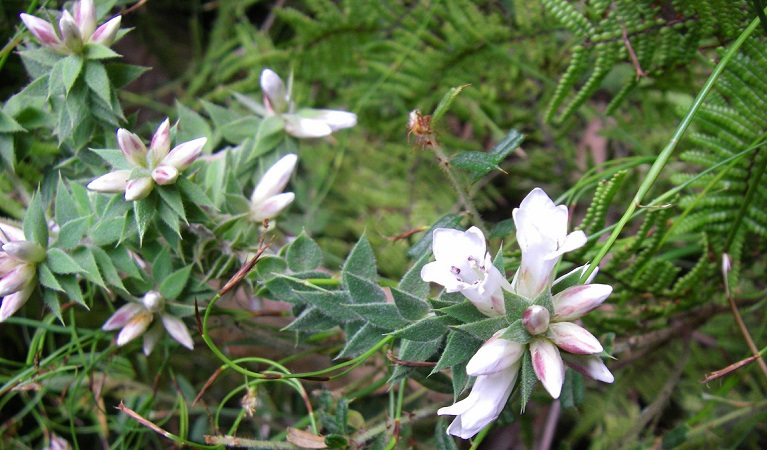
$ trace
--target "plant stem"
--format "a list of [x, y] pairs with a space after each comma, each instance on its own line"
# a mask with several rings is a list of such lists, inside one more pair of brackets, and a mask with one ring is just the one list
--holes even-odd
[[438, 162], [438, 165], [447, 176], [454, 189], [458, 195], [461, 202], [468, 211], [476, 225], [485, 233], [488, 231], [476, 207], [470, 197], [467, 190], [460, 183], [457, 176], [450, 165], [449, 159], [445, 153], [439, 145], [435, 143], [435, 145], [431, 145], [429, 146], [434, 153]]

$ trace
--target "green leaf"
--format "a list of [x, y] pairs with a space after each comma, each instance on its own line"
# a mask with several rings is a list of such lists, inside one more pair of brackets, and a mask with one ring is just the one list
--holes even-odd
[[255, 267], [255, 270], [260, 280], [269, 280], [280, 274], [284, 274], [287, 269], [287, 263], [281, 258], [273, 256], [267, 256], [260, 258]]
[[338, 321], [334, 318], [330, 317], [319, 309], [315, 307], [307, 307], [283, 330], [290, 331], [311, 332], [311, 333], [329, 330], [338, 326]]
[[507, 320], [511, 323], [521, 318], [527, 308], [534, 304], [524, 297], [518, 295], [504, 290], [503, 293]]
[[504, 339], [522, 344], [527, 344], [532, 340], [532, 336], [527, 330], [522, 323], [521, 319], [520, 319], [513, 322], [508, 328], [500, 337]]
[[471, 85], [467, 84], [465, 85], [450, 88], [446, 94], [443, 97], [434, 112], [432, 116], [432, 123], [436, 123], [447, 111], [454, 100], [462, 91], [462, 90]]
[[[441, 336], [439, 338], [429, 341], [419, 341], [403, 340], [400, 347], [397, 359], [404, 362], [426, 362], [439, 352], [443, 340]], [[415, 365], [397, 364], [388, 382], [391, 384], [406, 376], [410, 375], [415, 369]]]
[[348, 256], [345, 262], [342, 270], [345, 283], [347, 274], [352, 274], [360, 278], [371, 280], [377, 280], [377, 275], [375, 259], [371, 245], [364, 234], [363, 234]]
[[554, 307], [552, 298], [551, 291], [547, 289], [543, 292], [535, 299], [533, 303], [544, 307], [547, 309], [552, 317], [555, 315]]
[[58, 278], [59, 282], [63, 288], [68, 300], [73, 301], [82, 305], [89, 309], [86, 304], [84, 299], [78, 282], [75, 276], [71, 275], [63, 275]]
[[[349, 411], [348, 403], [346, 399], [340, 398], [336, 406], [336, 422], [341, 428], [341, 433], [345, 435], [348, 431], [347, 426], [347, 422]], [[346, 444], [348, 445], [348, 441]]]
[[[337, 357], [340, 358], [352, 356], [356, 356], [363, 353], [378, 344], [384, 337], [386, 330], [377, 327], [369, 323], [365, 323], [360, 328], [359, 323], [347, 324], [346, 329], [348, 338], [345, 347]], [[348, 333], [350, 330], [354, 330], [353, 334]]]
[[452, 382], [453, 388], [454, 401], [457, 401], [459, 395], [465, 390], [468, 385], [469, 377], [466, 371], [467, 362], [457, 364], [451, 367], [451, 373], [453, 378]]
[[385, 330], [388, 332], [401, 328], [408, 324], [408, 321], [403, 318], [399, 313], [396, 306], [390, 303], [367, 303], [363, 304], [350, 304], [345, 306], [361, 316], [365, 321]]
[[565, 290], [566, 289], [580, 284], [580, 277], [585, 271], [588, 267], [588, 265], [584, 265], [586, 266], [581, 266], [571, 271], [555, 282], [552, 287], [552, 294], [556, 294]]
[[156, 188], [163, 202], [169, 206], [175, 213], [179, 217], [187, 223], [183, 201], [177, 187], [174, 185], [169, 185], [167, 186], [157, 186]]
[[9, 115], [5, 113], [1, 108], [0, 111], [0, 133], [11, 133], [22, 132], [26, 131], [20, 124]]
[[96, 262], [100, 272], [109, 284], [123, 291], [127, 291], [122, 282], [122, 280], [114, 264], [108, 254], [102, 249], [96, 246], [90, 246], [89, 248]]
[[525, 135], [512, 128], [507, 135], [494, 149], [489, 152], [495, 159], [496, 163], [500, 163], [502, 161], [512, 152], [518, 148], [522, 143], [524, 141]]
[[420, 298], [425, 298], [429, 293], [429, 283], [425, 282], [421, 277], [421, 271], [423, 267], [430, 260], [430, 256], [427, 252], [419, 258], [402, 278], [398, 286], [399, 290]]
[[350, 273], [344, 273], [344, 280], [350, 296], [351, 302], [359, 304], [362, 303], [386, 303], [386, 296], [382, 289], [376, 283], [369, 280]]
[[391, 334], [399, 338], [420, 342], [432, 341], [440, 338], [450, 330], [447, 325], [448, 321], [444, 316], [439, 318], [430, 318], [413, 323], [403, 328], [392, 333]]
[[159, 287], [159, 292], [165, 299], [170, 300], [177, 299], [185, 287], [189, 278], [193, 266], [190, 265], [174, 272], [164, 279], [163, 280]]
[[88, 61], [85, 66], [84, 78], [86, 83], [91, 90], [108, 105], [111, 103], [111, 84], [106, 69], [100, 62], [92, 61]]
[[43, 209], [40, 192], [38, 190], [33, 196], [28, 206], [27, 212], [24, 219], [23, 229], [26, 240], [37, 244], [44, 248], [48, 248], [48, 228]]
[[45, 48], [41, 48], [39, 49], [27, 50], [19, 53], [25, 63], [30, 62], [48, 67], [54, 67], [56, 63], [63, 59], [63, 56]]
[[460, 152], [450, 159], [450, 166], [457, 167], [472, 172], [476, 172], [472, 176], [472, 182], [488, 173], [494, 169], [501, 170], [496, 163], [494, 158], [487, 153], [474, 151], [466, 151], [464, 152]]
[[215, 206], [202, 189], [195, 183], [184, 177], [179, 177], [176, 181], [176, 185], [179, 189], [183, 197], [191, 203], [196, 205], [199, 207], [208, 207], [215, 208]]
[[72, 256], [79, 266], [83, 268], [82, 276], [89, 281], [103, 288], [107, 287], [102, 277], [94, 256], [89, 247], [81, 247], [72, 252]]
[[286, 253], [286, 259], [289, 269], [295, 272], [302, 272], [317, 269], [320, 265], [322, 261], [322, 252], [319, 246], [303, 231], [289, 246]]
[[336, 324], [351, 321], [359, 321], [360, 317], [349, 308], [347, 306], [349, 302], [349, 298], [343, 292], [335, 291], [296, 291], [295, 294], [303, 301], [320, 309], [328, 316], [335, 318]]
[[168, 277], [169, 277], [172, 271], [172, 264], [169, 247], [163, 246], [161, 250], [156, 255], [152, 261], [152, 277], [156, 284], [160, 283]]
[[75, 54], [68, 56], [56, 63], [53, 69], [51, 77], [56, 72], [57, 66], [61, 66], [60, 69], [61, 82], [65, 88], [65, 93], [69, 94], [77, 79], [82, 71], [84, 62], [82, 56]]
[[455, 328], [466, 332], [483, 341], [487, 341], [497, 331], [508, 326], [508, 323], [505, 317], [491, 317], [476, 322], [455, 326]]
[[110, 63], [105, 66], [108, 78], [113, 86], [118, 89], [123, 87], [136, 79], [144, 73], [151, 69], [150, 68], [128, 64], [118, 63]]
[[567, 370], [565, 373], [565, 377], [560, 396], [560, 400], [562, 407], [568, 409], [577, 407], [583, 402], [584, 392], [584, 387], [583, 376], [579, 373], [573, 370]]
[[51, 311], [54, 316], [59, 320], [59, 322], [63, 323], [63, 319], [61, 315], [61, 310], [60, 305], [58, 300], [58, 296], [54, 290], [44, 289], [42, 292], [43, 302]]
[[177, 214], [167, 203], [160, 201], [157, 213], [162, 222], [158, 228], [158, 229], [168, 241], [168, 243], [172, 248], [177, 248], [176, 244], [181, 235], [179, 221], [179, 217]]
[[437, 372], [443, 369], [468, 361], [485, 342], [469, 334], [457, 331], [451, 331], [448, 335], [446, 345], [437, 364], [434, 368], [432, 372]]
[[524, 411], [526, 405], [529, 399], [533, 389], [538, 380], [534, 372], [530, 351], [526, 349], [523, 354], [522, 361], [522, 365], [520, 375], [521, 410]]
[[74, 258], [59, 248], [50, 248], [47, 252], [46, 264], [54, 273], [61, 274], [72, 274], [85, 272], [84, 270], [77, 262]]
[[470, 323], [485, 320], [487, 317], [478, 310], [474, 305], [467, 301], [461, 301], [463, 302], [446, 307], [437, 309], [436, 311], [457, 319], [464, 323]]
[[105, 251], [118, 271], [123, 273], [131, 277], [138, 279], [142, 279], [142, 273], [139, 269], [135, 260], [124, 246], [115, 246], [117, 247], [106, 249]]
[[60, 226], [62, 226], [73, 220], [80, 218], [80, 214], [77, 207], [77, 204], [67, 188], [64, 180], [59, 173], [59, 178], [57, 186], [55, 205], [55, 215], [56, 223]]
[[130, 170], [134, 168], [126, 159], [121, 150], [117, 149], [88, 149], [92, 152], [95, 153], [107, 162], [111, 166], [116, 170]]
[[52, 290], [59, 291], [63, 292], [63, 288], [58, 282], [56, 277], [44, 262], [40, 264], [38, 264], [37, 269], [38, 278], [42, 286]]
[[419, 320], [425, 317], [431, 309], [428, 303], [419, 298], [408, 293], [395, 288], [390, 289], [395, 305], [402, 317], [408, 320]]
[[139, 245], [142, 245], [144, 236], [149, 227], [156, 210], [156, 196], [150, 195], [149, 197], [139, 200], [133, 202], [133, 208], [135, 220], [139, 237]]
[[112, 50], [108, 47], [100, 44], [92, 43], [88, 43], [85, 47], [85, 55], [87, 59], [93, 60], [106, 59], [120, 57], [120, 55]]
[[487, 239], [501, 239], [512, 234], [516, 232], [516, 227], [513, 219], [509, 218], [511, 219], [506, 219], [499, 222], [494, 225]]
[[208, 138], [206, 145], [207, 150], [213, 147], [216, 143], [213, 138], [213, 132], [205, 119], [193, 110], [176, 101], [176, 107], [179, 119], [179, 124], [176, 135], [176, 141], [177, 143], [190, 141], [202, 137]]

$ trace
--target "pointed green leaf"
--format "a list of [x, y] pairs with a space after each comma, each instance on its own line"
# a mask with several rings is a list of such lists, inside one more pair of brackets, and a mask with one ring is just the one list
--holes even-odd
[[22, 132], [26, 131], [20, 124], [9, 115], [5, 113], [1, 108], [0, 111], [0, 133], [11, 133]]
[[448, 306], [448, 307], [437, 309], [437, 311], [457, 319], [464, 323], [471, 323], [486, 319], [487, 317], [478, 310], [474, 305], [467, 301], [462, 301], [461, 303]]
[[344, 273], [344, 281], [349, 292], [350, 298], [352, 303], [386, 303], [386, 296], [382, 289], [374, 282], [351, 273]]
[[88, 61], [85, 66], [84, 77], [86, 83], [91, 90], [108, 105], [111, 101], [111, 86], [106, 69], [104, 67], [100, 62], [92, 61]]
[[162, 223], [160, 223], [158, 229], [169, 242], [167, 243], [173, 248], [177, 248], [176, 244], [181, 236], [179, 220], [180, 219], [176, 212], [166, 203], [162, 201], [157, 202], [158, 206], [157, 214]]
[[162, 281], [159, 287], [160, 294], [167, 300], [173, 300], [177, 299], [185, 287], [189, 278], [193, 266], [190, 265], [174, 272], [164, 279]]
[[516, 227], [512, 218], [506, 219], [499, 222], [494, 225], [487, 239], [501, 239], [506, 237], [516, 232]]
[[58, 274], [70, 274], [81, 273], [85, 271], [77, 262], [74, 258], [59, 248], [51, 248], [47, 250], [46, 264], [51, 271]]
[[37, 270], [38, 278], [42, 286], [52, 290], [59, 291], [63, 292], [63, 288], [58, 282], [56, 277], [44, 262], [37, 266]]
[[423, 267], [430, 260], [430, 256], [427, 252], [419, 258], [403, 277], [398, 286], [401, 291], [408, 293], [420, 298], [425, 298], [429, 293], [429, 283], [425, 282], [421, 277], [421, 271]]
[[517, 319], [519, 320], [514, 321], [500, 337], [504, 339], [522, 344], [527, 344], [532, 340], [532, 336], [527, 330], [522, 323], [521, 319]]
[[365, 303], [363, 304], [350, 304], [346, 306], [360, 316], [366, 321], [380, 328], [384, 329], [388, 332], [396, 330], [407, 325], [408, 321], [403, 318], [399, 313], [396, 306], [390, 303]]
[[364, 279], [371, 280], [377, 280], [377, 275], [375, 259], [371, 245], [364, 234], [363, 234], [348, 256], [342, 269], [345, 282], [347, 274], [352, 274]]
[[43, 209], [40, 192], [38, 191], [33, 196], [28, 206], [27, 212], [24, 219], [23, 229], [26, 240], [37, 244], [44, 248], [48, 248], [48, 228]]
[[54, 290], [44, 289], [42, 293], [43, 302], [50, 310], [53, 315], [63, 324], [63, 319], [61, 315], [61, 308], [59, 303], [58, 296]]
[[437, 318], [430, 318], [413, 323], [403, 328], [392, 333], [391, 334], [399, 338], [420, 342], [432, 341], [440, 338], [449, 331], [448, 324], [451, 319], [445, 316]]
[[176, 185], [179, 189], [181, 194], [187, 201], [200, 207], [209, 207], [214, 208], [215, 206], [202, 189], [194, 182], [184, 177], [179, 177], [176, 181]]
[[172, 263], [170, 255], [170, 249], [167, 247], [162, 247], [162, 249], [157, 253], [152, 262], [152, 277], [156, 284], [160, 283], [168, 277], [169, 277], [172, 271]]
[[111, 166], [116, 170], [130, 170], [134, 168], [125, 158], [121, 150], [117, 149], [88, 149], [92, 152], [96, 154], [107, 162]]
[[336, 324], [352, 321], [359, 321], [360, 318], [354, 311], [347, 307], [349, 300], [348, 295], [344, 295], [344, 293], [339, 291], [295, 291], [295, 294], [303, 301], [323, 311], [323, 313], [336, 319]]
[[408, 361], [417, 363], [428, 361], [440, 351], [443, 339], [440, 337], [430, 341], [419, 341], [403, 340], [400, 345], [396, 358], [405, 364], [397, 364], [388, 382], [390, 385], [403, 377], [408, 376], [416, 369], [417, 365], [407, 365]]
[[148, 71], [150, 68], [130, 64], [116, 63], [111, 63], [104, 66], [107, 72], [108, 78], [113, 86], [118, 89], [123, 87], [136, 79], [144, 73]]
[[391, 292], [394, 302], [402, 317], [408, 320], [418, 320], [424, 318], [429, 312], [431, 308], [428, 303], [417, 297], [408, 293], [391, 287]]
[[467, 362], [485, 342], [469, 334], [458, 331], [451, 331], [448, 335], [445, 347], [436, 366], [434, 367], [433, 372], [437, 372], [444, 369], [458, 364]]
[[125, 291], [125, 288], [114, 264], [108, 254], [102, 249], [96, 246], [90, 246], [89, 248], [99, 268], [100, 272], [109, 284], [121, 290]]
[[453, 387], [454, 402], [455, 400], [456, 402], [460, 394], [462, 394], [467, 387], [469, 381], [469, 377], [466, 371], [466, 368], [468, 361], [461, 363], [459, 363], [451, 367], [451, 372], [453, 379], [452, 381]]
[[[83, 68], [83, 59], [80, 55], [72, 54], [59, 61], [56, 65], [61, 65], [60, 74], [62, 78], [62, 84], [64, 85], [66, 94], [69, 94], [73, 87]], [[54, 71], [57, 69], [54, 66]]]
[[82, 305], [89, 309], [86, 304], [81, 291], [79, 284], [75, 276], [71, 275], [63, 275], [58, 278], [59, 282], [63, 288], [68, 301], [73, 301]]
[[312, 332], [318, 332], [328, 330], [338, 326], [339, 325], [337, 320], [328, 316], [317, 308], [315, 307], [307, 307], [300, 313], [296, 319], [283, 329], [289, 331]]
[[533, 304], [532, 302], [524, 297], [518, 295], [504, 290], [503, 293], [507, 320], [511, 323], [521, 318], [527, 308]]
[[149, 197], [139, 200], [133, 202], [133, 208], [136, 225], [139, 237], [139, 245], [143, 243], [143, 238], [150, 225], [156, 210], [156, 196], [150, 195]]
[[520, 374], [520, 392], [521, 408], [523, 412], [529, 399], [533, 389], [538, 380], [534, 372], [531, 356], [529, 350], [526, 350], [523, 354], [521, 371]]
[[80, 274], [87, 280], [103, 288], [107, 287], [102, 277], [94, 256], [89, 247], [80, 247], [72, 252], [72, 258], [85, 270]]
[[157, 186], [157, 190], [163, 202], [169, 206], [174, 211], [177, 216], [186, 222], [186, 218], [185, 211], [182, 199], [177, 187], [173, 184], [168, 186]]
[[202, 137], [209, 138], [206, 144], [206, 148], [212, 148], [216, 143], [213, 139], [214, 135], [207, 121], [195, 111], [176, 101], [176, 107], [178, 114], [180, 124], [177, 131], [176, 138], [176, 143], [187, 142]]
[[92, 43], [88, 43], [85, 47], [85, 52], [86, 58], [90, 60], [94, 60], [114, 58], [120, 57], [120, 55], [108, 47], [100, 44]]
[[468, 333], [483, 341], [487, 341], [497, 331], [508, 326], [508, 323], [505, 317], [493, 317], [470, 323], [456, 326], [454, 327]]
[[55, 214], [56, 222], [60, 227], [71, 221], [80, 217], [77, 206], [77, 204], [67, 188], [64, 179], [59, 175], [56, 194], [55, 207]]
[[518, 148], [522, 143], [524, 141], [525, 135], [514, 129], [512, 129], [496, 147], [488, 153], [494, 157], [497, 164], [502, 161], [512, 152]]
[[584, 392], [584, 383], [582, 374], [574, 370], [566, 370], [565, 377], [560, 396], [560, 401], [563, 408], [568, 409], [574, 408], [578, 406], [583, 402]]
[[[352, 356], [356, 356], [363, 353], [376, 345], [383, 339], [386, 331], [369, 323], [366, 323], [360, 327], [357, 325], [350, 327], [356, 330], [350, 337], [347, 331], [347, 341], [345, 347], [337, 357], [340, 358]], [[350, 329], [348, 325], [346, 329]]]
[[436, 123], [447, 111], [452, 103], [455, 99], [462, 91], [464, 89], [470, 86], [470, 83], [465, 85], [450, 88], [446, 94], [442, 98], [440, 102], [434, 112], [432, 116], [432, 123]]
[[286, 253], [286, 260], [289, 268], [294, 272], [302, 272], [317, 269], [320, 265], [322, 261], [322, 252], [320, 248], [309, 236], [302, 232], [289, 246]]

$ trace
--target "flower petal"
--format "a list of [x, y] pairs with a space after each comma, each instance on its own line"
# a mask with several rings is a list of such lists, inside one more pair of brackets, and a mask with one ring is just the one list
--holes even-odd
[[564, 365], [559, 351], [555, 345], [547, 339], [535, 339], [530, 344], [530, 350], [532, 359], [532, 363], [535, 374], [542, 383], [544, 387], [554, 399], [559, 398], [564, 380]]
[[90, 42], [102, 45], [109, 46], [114, 43], [116, 36], [121, 24], [121, 16], [117, 15], [96, 29], [90, 39]]
[[561, 323], [553, 323], [549, 325], [550, 339], [560, 348], [568, 352], [576, 354], [597, 354], [602, 352], [603, 348], [598, 339], [585, 329], [571, 322], [563, 322]]
[[154, 180], [150, 177], [142, 177], [134, 179], [128, 181], [125, 190], [125, 199], [128, 201], [140, 200], [146, 198], [152, 191], [154, 187]]
[[102, 325], [102, 330], [108, 331], [118, 329], [124, 327], [130, 319], [140, 312], [145, 309], [141, 304], [133, 303], [129, 303], [124, 305], [114, 312], [112, 316]]
[[180, 171], [182, 171], [189, 167], [200, 155], [207, 141], [207, 137], [203, 137], [182, 143], [173, 148], [167, 156], [160, 162], [164, 165], [169, 165], [174, 167]]
[[592, 284], [588, 285], [578, 285], [568, 288], [554, 296], [552, 300], [555, 313], [552, 320], [556, 322], [569, 322], [581, 317], [601, 305], [604, 301], [612, 292], [612, 287], [608, 285], [598, 284]]
[[6, 296], [24, 289], [29, 284], [30, 284], [36, 273], [36, 269], [35, 265], [24, 263], [17, 265], [1, 278], [0, 279], [0, 296]]
[[146, 356], [150, 355], [163, 334], [162, 332], [163, 328], [160, 323], [155, 322], [153, 326], [144, 334], [143, 341], [143, 351]]
[[144, 309], [142, 309], [130, 319], [117, 336], [117, 340], [116, 342], [117, 346], [122, 346], [136, 338], [145, 332], [147, 328], [151, 323], [154, 315]]
[[343, 129], [352, 127], [357, 124], [357, 118], [356, 114], [350, 112], [338, 110], [318, 109], [311, 109], [307, 108], [297, 112], [297, 115], [304, 118], [319, 120], [327, 124], [333, 132]]
[[8, 242], [17, 241], [25, 241], [25, 236], [22, 230], [19, 228], [0, 222], [0, 243], [4, 244]]
[[297, 138], [318, 138], [327, 136], [331, 134], [333, 130], [328, 124], [321, 120], [304, 118], [301, 118], [295, 115], [291, 115], [285, 114], [285, 131], [289, 134]]
[[251, 196], [251, 205], [256, 205], [266, 200], [266, 199], [282, 192], [287, 184], [298, 160], [297, 154], [287, 154], [281, 158], [266, 171], [260, 179]]
[[148, 148], [146, 159], [150, 168], [155, 167], [167, 156], [170, 149], [170, 129], [169, 120], [167, 117], [160, 125], [153, 136], [149, 149]]
[[295, 197], [294, 193], [290, 192], [273, 196], [262, 202], [255, 208], [251, 209], [250, 219], [256, 222], [261, 222], [266, 219], [270, 219], [277, 216], [288, 206], [292, 203]]
[[263, 69], [260, 79], [260, 84], [264, 94], [264, 98], [267, 109], [271, 110], [273, 113], [280, 114], [287, 112], [289, 107], [289, 101], [283, 81], [275, 72], [270, 69]]
[[191, 350], [194, 348], [193, 340], [187, 328], [181, 320], [168, 314], [162, 314], [161, 317], [164, 327], [173, 338], [187, 348]]
[[3, 322], [20, 309], [30, 297], [36, 286], [34, 283], [30, 283], [19, 291], [13, 293], [4, 297], [2, 301], [2, 306], [0, 306], [0, 322]]
[[117, 139], [118, 145], [127, 161], [133, 166], [138, 167], [147, 167], [147, 149], [145, 145], [137, 135], [125, 129], [121, 128], [117, 132]]
[[564, 353], [561, 355], [565, 364], [566, 364], [571, 368], [596, 380], [608, 383], [614, 383], [614, 377], [604, 363], [601, 357], [597, 355], [576, 355]]
[[483, 262], [486, 252], [486, 242], [482, 231], [476, 227], [472, 227], [464, 232], [458, 230], [446, 228], [438, 228], [433, 231], [433, 252], [437, 260], [456, 260], [464, 262], [471, 257]]
[[130, 179], [131, 174], [131, 170], [117, 170], [98, 177], [90, 182], [87, 186], [88, 189], [98, 192], [107, 193], [123, 193]]
[[508, 329], [502, 329], [494, 334], [477, 352], [469, 361], [466, 367], [467, 374], [471, 376], [487, 375], [504, 370], [519, 362], [524, 353], [525, 347], [524, 345], [498, 337]]
[[20, 17], [31, 33], [44, 45], [51, 47], [57, 47], [61, 45], [61, 42], [58, 36], [57, 36], [53, 27], [49, 22], [29, 14], [21, 13]]
[[449, 263], [442, 261], [434, 261], [423, 266], [421, 270], [421, 278], [426, 282], [434, 282], [444, 287], [448, 293], [458, 292], [471, 287], [471, 285], [458, 280], [455, 275], [451, 271], [452, 267]]
[[82, 39], [86, 41], [90, 38], [94, 31], [96, 26], [96, 12], [93, 0], [81, 0], [76, 2], [73, 9], [74, 15], [74, 19], [81, 33]]
[[178, 178], [179, 172], [175, 167], [168, 165], [163, 164], [158, 166], [153, 170], [151, 174], [151, 178], [159, 185], [167, 185], [175, 183]]

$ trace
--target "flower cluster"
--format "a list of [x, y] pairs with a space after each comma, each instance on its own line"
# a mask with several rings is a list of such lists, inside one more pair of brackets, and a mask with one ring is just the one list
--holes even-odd
[[4, 321], [21, 308], [31, 295], [36, 286], [36, 280], [37, 264], [45, 260], [46, 256], [45, 250], [37, 244], [25, 240], [23, 231], [15, 227], [0, 223], [0, 242], [2, 246], [2, 252], [0, 252], [0, 295], [3, 299], [0, 308], [0, 322]]
[[[162, 334], [163, 326], [173, 338], [184, 346], [191, 350], [194, 346], [192, 338], [187, 328], [181, 320], [165, 312], [165, 300], [159, 292], [149, 291], [143, 297], [141, 303], [128, 303], [117, 310], [102, 326], [102, 330], [109, 331], [122, 328], [118, 334], [116, 344], [122, 346], [143, 334], [143, 350], [146, 355], [150, 355]], [[159, 315], [160, 321], [153, 320]], [[150, 329], [149, 327], [154, 321], [154, 325]]]
[[166, 185], [175, 183], [180, 173], [191, 165], [200, 154], [208, 138], [200, 138], [180, 144], [170, 150], [170, 125], [167, 118], [158, 128], [155, 133], [148, 149], [139, 137], [125, 129], [121, 128], [117, 130], [117, 139], [118, 145], [128, 163], [135, 169], [116, 170], [97, 178], [88, 184], [88, 189], [106, 193], [124, 193], [126, 201], [133, 201], [145, 198], [152, 192], [155, 184]]
[[269, 69], [264, 69], [261, 75], [260, 82], [263, 92], [263, 99], [267, 116], [281, 117], [286, 133], [298, 138], [316, 138], [328, 136], [335, 131], [355, 126], [357, 122], [357, 117], [354, 113], [336, 110], [303, 108], [296, 111], [295, 105], [290, 94], [283, 81], [275, 72]]
[[[564, 380], [565, 364], [597, 380], [610, 383], [615, 380], [600, 358], [603, 348], [598, 339], [586, 330], [573, 322], [599, 306], [612, 292], [611, 286], [591, 283], [571, 286], [552, 296], [550, 288], [563, 280], [585, 273], [588, 266], [582, 267], [555, 281], [555, 268], [560, 256], [585, 244], [586, 237], [582, 230], [567, 234], [568, 210], [563, 204], [558, 206], [539, 188], [535, 188], [512, 213], [517, 232], [517, 239], [522, 251], [521, 263], [511, 284], [491, 263], [481, 231], [473, 227], [465, 232], [447, 229], [434, 230], [433, 247], [436, 261], [423, 266], [422, 279], [443, 285], [447, 292], [461, 292], [486, 316], [506, 315], [503, 290], [509, 291], [526, 304], [520, 317], [506, 317], [510, 326], [499, 331], [478, 350], [466, 367], [467, 374], [477, 378], [469, 396], [451, 406], [439, 409], [439, 415], [457, 415], [447, 432], [465, 439], [473, 436], [498, 417], [513, 390], [525, 352], [529, 352], [534, 374], [553, 398], [559, 398]], [[525, 338], [519, 339], [520, 329]]]
[[121, 24], [121, 16], [117, 15], [96, 29], [96, 12], [93, 0], [82, 0], [74, 3], [72, 13], [63, 9], [57, 31], [52, 24], [40, 18], [24, 13], [20, 14], [21, 19], [33, 35], [45, 46], [61, 54], [80, 53], [86, 44], [92, 43], [110, 46], [114, 41]]

